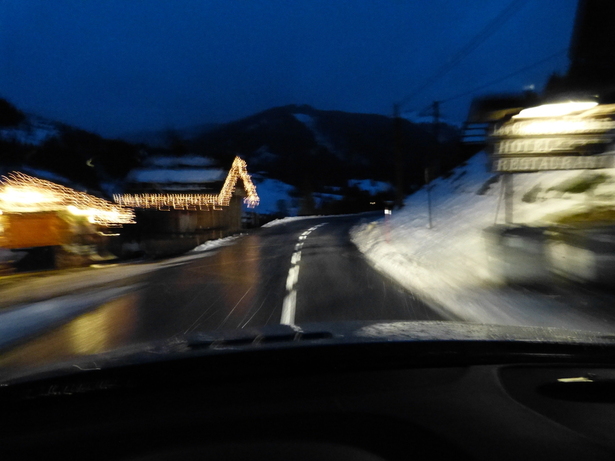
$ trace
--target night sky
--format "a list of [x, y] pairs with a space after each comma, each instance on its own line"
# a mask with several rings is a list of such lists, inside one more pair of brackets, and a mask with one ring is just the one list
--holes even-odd
[[[555, 58], [481, 92], [517, 92], [532, 84], [539, 90], [553, 71], [565, 72], [568, 65], [567, 55], [577, 0], [518, 0], [517, 9], [495, 32], [448, 73], [423, 91], [415, 92], [509, 5], [513, 0], [170, 0], [166, 1], [146, 0], [0, 0], [0, 95], [23, 109], [111, 137], [138, 130], [180, 128], [205, 123], [230, 121], [277, 105], [308, 104], [320, 109], [390, 114], [394, 103], [404, 101], [404, 111], [421, 110], [433, 100], [446, 100], [560, 52]], [[465, 120], [471, 95], [441, 104], [444, 117], [455, 122]]]

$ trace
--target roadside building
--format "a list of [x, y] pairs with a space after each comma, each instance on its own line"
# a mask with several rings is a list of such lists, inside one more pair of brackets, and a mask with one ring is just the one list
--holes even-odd
[[245, 161], [236, 156], [229, 171], [223, 170], [213, 159], [192, 155], [178, 156], [158, 156], [149, 158], [142, 166], [130, 172], [127, 178], [126, 193], [113, 196], [116, 203], [135, 209], [137, 222], [135, 235], [131, 236], [145, 253], [156, 256], [178, 253], [188, 250], [207, 240], [223, 237], [238, 232], [242, 226], [242, 211], [244, 202], [249, 208], [258, 205], [258, 195], [249, 175]]
[[134, 214], [132, 210], [97, 197], [53, 182], [37, 178], [18, 172], [12, 172], [0, 180], [0, 248], [27, 253], [33, 257], [44, 255], [48, 264], [58, 268], [80, 266], [102, 259], [107, 256], [109, 243], [117, 234], [115, 229], [125, 224], [134, 223]]

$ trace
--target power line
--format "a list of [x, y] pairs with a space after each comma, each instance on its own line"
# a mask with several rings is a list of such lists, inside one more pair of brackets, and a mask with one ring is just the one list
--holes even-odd
[[446, 102], [460, 98], [469, 95], [505, 80], [512, 77], [525, 72], [529, 70], [553, 59], [565, 53], [567, 49], [562, 49], [557, 52], [532, 64], [531, 64], [511, 73], [497, 79], [476, 87], [473, 89], [457, 95], [444, 99], [440, 100], [440, 102]]
[[399, 105], [402, 106], [406, 104], [418, 94], [428, 87], [434, 84], [436, 81], [449, 72], [482, 43], [490, 37], [494, 33], [509, 19], [519, 10], [521, 9], [528, 0], [513, 0], [503, 11], [491, 21], [465, 46], [461, 49], [446, 63], [436, 70], [436, 72], [431, 76], [411, 94], [402, 99]]
[[[448, 102], [469, 95], [473, 94], [488, 87], [501, 82], [519, 74], [521, 74], [533, 68], [543, 64], [565, 53], [568, 49], [564, 48], [553, 54], [540, 60], [501, 77], [454, 96], [438, 100], [441, 103]], [[428, 110], [432, 108], [433, 102], [418, 111], [419, 114], [423, 114]], [[404, 111], [408, 113], [413, 111]]]

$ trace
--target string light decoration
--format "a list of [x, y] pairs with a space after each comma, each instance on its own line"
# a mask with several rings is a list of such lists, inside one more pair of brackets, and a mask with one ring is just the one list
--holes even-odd
[[121, 205], [136, 208], [156, 208], [166, 212], [169, 208], [179, 209], [184, 209], [192, 207], [206, 210], [218, 204], [218, 195], [208, 194], [150, 194], [144, 193], [142, 194], [118, 194], [114, 195], [114, 201]]
[[104, 226], [115, 226], [135, 223], [133, 210], [85, 193], [49, 181], [36, 178], [20, 172], [12, 172], [0, 179], [0, 213], [19, 213], [49, 211], [65, 211], [78, 216], [86, 216], [89, 222]]
[[228, 206], [235, 190], [237, 181], [240, 179], [243, 181], [246, 197], [243, 198], [248, 207], [252, 208], [258, 205], [259, 199], [254, 185], [247, 171], [247, 165], [245, 161], [238, 157], [235, 157], [231, 168], [219, 195], [218, 202], [219, 206]]
[[206, 210], [211, 209], [218, 210], [222, 207], [229, 205], [239, 179], [241, 179], [246, 193], [244, 200], [248, 207], [252, 208], [258, 205], [259, 199], [256, 189], [247, 170], [247, 162], [236, 156], [219, 194], [150, 194], [146, 193], [140, 194], [114, 194], [114, 201], [121, 205], [136, 208], [152, 208], [164, 211], [171, 209], [182, 210], [197, 209]]

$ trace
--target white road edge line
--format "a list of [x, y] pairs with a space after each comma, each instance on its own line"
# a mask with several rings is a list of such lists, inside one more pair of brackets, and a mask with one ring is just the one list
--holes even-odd
[[289, 271], [286, 283], [286, 288], [289, 293], [295, 286], [298, 280], [299, 269], [299, 265], [294, 265]]
[[301, 250], [308, 235], [318, 228], [326, 224], [327, 223], [321, 223], [305, 231], [299, 236], [298, 241], [295, 245], [295, 250], [291, 258], [291, 267], [288, 274], [286, 282], [286, 287], [287, 293], [283, 301], [282, 311], [280, 323], [286, 325], [293, 326], [295, 321], [296, 305], [297, 291], [296, 286], [298, 281], [299, 267], [299, 263], [301, 259]]
[[296, 295], [296, 290], [292, 290], [292, 291], [288, 293], [283, 302], [282, 314], [280, 323], [287, 325], [294, 325], [295, 319]]

